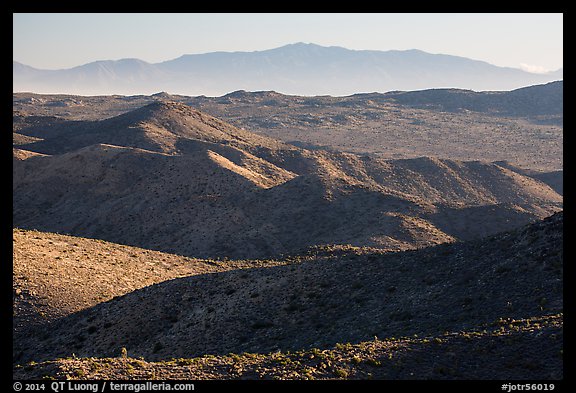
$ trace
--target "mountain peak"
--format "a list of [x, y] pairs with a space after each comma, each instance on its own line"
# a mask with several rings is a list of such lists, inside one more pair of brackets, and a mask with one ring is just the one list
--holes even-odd
[[174, 59], [154, 64], [136, 59], [104, 60], [83, 65], [66, 70], [49, 71], [45, 70], [30, 70], [15, 62], [13, 66], [13, 90], [52, 93], [84, 94], [88, 91], [90, 95], [115, 94], [152, 94], [162, 90], [175, 94], [220, 96], [240, 89], [251, 91], [271, 90], [290, 95], [349, 95], [362, 92], [384, 92], [396, 90], [419, 90], [435, 88], [456, 88], [480, 91], [493, 90], [508, 90], [547, 82], [561, 78], [561, 71], [550, 74], [533, 74], [517, 69], [500, 67], [481, 61], [457, 56], [432, 54], [417, 49], [403, 50], [353, 50], [338, 46], [324, 46], [313, 43], [297, 42], [276, 48], [256, 51], [218, 52], [184, 55]]
[[327, 48], [326, 46], [322, 46], [317, 44], [311, 43], [299, 42], [295, 42], [297, 43], [293, 43], [285, 45], [276, 49], [285, 48]]
[[170, 100], [170, 98], [165, 96], [161, 96], [160, 98], [149, 104], [142, 107], [142, 109], [155, 110], [176, 110], [195, 111], [191, 107], [183, 103]]
[[[147, 150], [152, 152], [170, 154], [186, 154], [206, 149], [211, 145], [213, 149], [219, 146], [242, 148], [249, 152], [263, 148], [272, 149], [295, 149], [290, 145], [286, 145], [281, 142], [243, 130], [183, 103], [169, 100], [161, 97], [144, 106], [107, 119], [92, 121], [80, 121], [58, 126], [66, 127], [65, 137], [46, 138], [27, 145], [30, 150], [44, 154], [61, 154], [95, 144], [106, 144]], [[46, 126], [46, 136], [51, 133], [50, 127]]]

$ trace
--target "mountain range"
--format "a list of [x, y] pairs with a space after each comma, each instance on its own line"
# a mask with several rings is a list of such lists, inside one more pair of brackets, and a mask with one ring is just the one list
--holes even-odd
[[105, 60], [93, 62], [68, 69], [52, 70], [41, 70], [13, 61], [13, 92], [60, 93], [85, 95], [134, 94], [152, 94], [162, 90], [175, 94], [219, 96], [239, 89], [251, 91], [272, 90], [287, 94], [340, 96], [363, 92], [386, 92], [396, 90], [416, 90], [434, 88], [460, 88], [480, 91], [495, 90], [507, 90], [563, 79], [563, 69], [545, 74], [536, 74], [513, 68], [496, 66], [485, 62], [462, 57], [442, 54], [432, 54], [419, 50], [352, 50], [336, 46], [326, 47], [313, 44], [295, 43], [272, 49], [252, 52], [218, 52], [184, 55], [175, 59], [157, 63], [150, 63], [137, 59]]

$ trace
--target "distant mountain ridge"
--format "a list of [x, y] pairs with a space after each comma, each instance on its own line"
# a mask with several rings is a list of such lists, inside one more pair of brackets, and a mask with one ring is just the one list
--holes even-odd
[[500, 67], [481, 61], [444, 54], [431, 54], [417, 49], [380, 51], [374, 50], [352, 50], [336, 46], [326, 47], [313, 44], [295, 43], [272, 49], [252, 52], [217, 52], [184, 55], [172, 60], [156, 63], [150, 63], [137, 59], [106, 60], [93, 62], [68, 69], [54, 70], [41, 70], [13, 61], [13, 91], [29, 91], [39, 93], [62, 93], [86, 95], [103, 94], [152, 94], [162, 90], [175, 94], [219, 96], [235, 90], [273, 90], [286, 94], [311, 95], [347, 95], [364, 92], [387, 92], [395, 90], [416, 90], [434, 88], [459, 88], [479, 91], [494, 90], [508, 90], [562, 79], [563, 69], [547, 74], [536, 74], [513, 68]]
[[432, 89], [424, 91], [392, 92], [374, 97], [378, 99], [392, 99], [401, 104], [422, 108], [433, 107], [443, 111], [457, 111], [466, 110], [485, 113], [496, 113], [511, 116], [563, 115], [563, 81], [556, 81], [541, 85], [529, 86], [510, 91], [492, 92], [480, 92], [452, 89]]

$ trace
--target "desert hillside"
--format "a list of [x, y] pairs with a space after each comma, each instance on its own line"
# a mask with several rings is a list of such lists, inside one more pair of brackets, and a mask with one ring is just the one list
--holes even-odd
[[[16, 335], [14, 354], [16, 363], [36, 362], [75, 355], [81, 357], [116, 357], [124, 346], [132, 357], [143, 356], [147, 361], [197, 357], [209, 354], [286, 352], [332, 347], [338, 343], [356, 344], [377, 338], [408, 337], [438, 337], [441, 341], [445, 332], [481, 332], [496, 321], [525, 320], [535, 318], [544, 320], [563, 311], [563, 213], [558, 213], [542, 221], [480, 240], [449, 244], [401, 253], [378, 253], [353, 249], [336, 251], [333, 258], [322, 257], [278, 266], [246, 268], [207, 274], [198, 274], [171, 279], [136, 290], [59, 319], [36, 332], [33, 327]], [[483, 332], [478, 339], [485, 343], [490, 340]], [[417, 339], [409, 345], [419, 345]]]
[[450, 332], [434, 337], [404, 337], [383, 339], [379, 338], [355, 344], [345, 343], [326, 349], [315, 348], [294, 352], [248, 353], [173, 359], [165, 361], [151, 362], [136, 358], [68, 358], [17, 366], [14, 371], [14, 379], [36, 379], [48, 376], [53, 379], [68, 380], [220, 380], [332, 380], [336, 379], [375, 380], [535, 380], [558, 380], [563, 378], [562, 362], [563, 352], [563, 316], [561, 314], [527, 319], [501, 319], [485, 326], [482, 330]]
[[66, 120], [81, 121], [105, 120], [158, 101], [172, 101], [183, 103], [235, 126], [297, 146], [313, 150], [336, 150], [391, 159], [429, 156], [466, 161], [508, 161], [523, 168], [547, 172], [562, 170], [563, 163], [563, 81], [509, 91], [497, 92], [479, 92], [455, 89], [439, 89], [356, 94], [342, 97], [320, 96], [305, 97], [281, 94], [273, 91], [237, 91], [218, 97], [192, 97], [161, 92], [150, 96], [96, 96], [44, 95], [28, 93], [13, 93], [14, 131], [62, 122]]
[[[308, 101], [271, 92], [236, 92], [216, 99], [197, 99], [207, 107], [239, 110], [235, 125], [185, 104], [191, 98], [160, 94], [150, 97], [53, 97], [22, 94], [17, 97], [33, 100], [14, 111], [13, 125], [13, 375], [18, 378], [207, 379], [362, 379], [563, 378], [563, 173], [553, 153], [557, 117], [546, 104], [536, 117], [529, 117], [519, 108], [547, 102], [546, 97], [533, 101], [530, 89], [501, 97], [500, 105], [489, 96], [450, 91], [337, 98], [313, 97]], [[346, 124], [362, 129], [370, 117], [381, 126], [383, 110], [400, 123], [388, 127], [392, 155], [362, 149], [356, 137], [372, 139], [371, 132], [354, 134], [352, 149], [336, 149], [344, 139], [335, 138], [329, 147], [288, 140], [293, 128], [279, 125], [287, 134], [280, 138], [263, 123], [255, 133], [241, 124], [253, 124], [269, 110], [282, 110], [306, 135], [328, 141], [336, 135], [314, 116], [329, 117], [328, 107], [359, 109], [358, 105], [375, 110], [359, 117], [333, 117], [335, 127]], [[486, 159], [475, 138], [506, 141], [494, 148], [513, 152], [498, 161], [486, 147]], [[491, 125], [525, 124], [503, 139]], [[450, 97], [464, 93], [466, 108], [450, 108]], [[514, 154], [533, 154], [531, 158], [545, 165], [528, 166]], [[409, 155], [401, 150], [411, 130], [415, 148]], [[402, 121], [422, 115], [421, 122], [408, 129]], [[447, 133], [430, 131], [457, 118]], [[535, 146], [533, 151], [513, 141], [528, 138]], [[308, 104], [309, 117], [292, 116]], [[452, 142], [464, 148], [447, 157]], [[456, 128], [460, 136], [441, 143]], [[470, 138], [470, 145], [460, 144], [459, 137]], [[256, 102], [263, 113], [252, 111]], [[377, 137], [371, 143], [384, 146]]]
[[470, 162], [427, 157], [399, 160], [389, 160], [346, 153], [306, 150], [240, 129], [180, 103], [157, 102], [105, 120], [60, 121], [19, 127], [17, 132], [35, 140], [14, 146], [13, 220], [16, 227], [94, 238], [192, 257], [266, 258], [298, 253], [318, 244], [335, 244], [378, 247], [390, 250], [403, 250], [457, 240], [472, 239], [509, 229], [545, 217], [562, 208], [562, 196], [540, 180], [497, 164], [481, 161]]
[[[515, 14], [165, 13], [13, 13], [12, 172], [12, 269], [11, 352], [12, 390], [18, 393], [126, 391], [190, 390], [207, 393], [205, 387], [271, 392], [279, 384], [298, 390], [344, 383], [354, 390], [394, 393], [414, 387], [426, 393], [451, 385], [459, 393], [484, 385], [488, 393], [545, 390], [562, 393], [571, 369], [564, 356], [564, 262], [564, 99], [561, 13]], [[451, 49], [453, 53], [427, 53], [433, 43], [437, 50]], [[289, 40], [272, 49], [269, 41]], [[297, 37], [324, 43], [289, 41]]]
[[494, 161], [509, 161], [523, 168], [547, 172], [562, 170], [563, 163], [563, 81], [508, 91], [476, 91], [455, 89], [435, 89], [415, 91], [394, 91], [386, 93], [365, 93], [342, 97], [320, 96], [307, 97], [286, 95], [271, 91], [236, 91], [220, 97], [192, 97], [161, 92], [150, 96], [96, 96], [44, 95], [28, 93], [14, 93], [13, 98], [15, 132], [25, 126], [51, 124], [65, 120], [104, 120], [158, 101], [174, 101], [186, 104], [241, 128], [311, 150], [335, 150], [395, 159], [429, 156], [467, 161], [479, 160]]
[[274, 266], [288, 262], [269, 260], [265, 261], [253, 260], [201, 260], [134, 247], [120, 245], [97, 239], [90, 239], [59, 234], [29, 230], [13, 229], [13, 325], [16, 332], [34, 325], [43, 325], [62, 317], [153, 284], [176, 278], [244, 268]]

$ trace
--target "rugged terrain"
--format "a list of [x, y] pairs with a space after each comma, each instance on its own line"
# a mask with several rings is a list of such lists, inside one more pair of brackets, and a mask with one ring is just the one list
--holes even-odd
[[31, 139], [14, 143], [13, 218], [16, 227], [89, 237], [193, 257], [265, 258], [297, 253], [319, 244], [347, 244], [401, 250], [488, 235], [545, 217], [562, 208], [562, 196], [540, 180], [514, 170], [514, 166], [478, 161], [467, 162], [428, 157], [400, 160], [391, 160], [345, 153], [304, 149], [238, 128], [183, 104], [174, 102], [156, 102], [105, 120], [62, 120], [37, 124], [23, 120], [16, 131]]
[[[285, 266], [262, 267], [178, 278], [137, 290], [54, 321], [48, 325], [18, 333], [15, 337], [15, 363], [35, 362], [15, 369], [16, 376], [49, 375], [54, 377], [171, 378], [371, 378], [439, 379], [444, 378], [562, 378], [563, 247], [563, 214], [558, 213], [540, 222], [481, 240], [441, 245], [411, 252], [385, 253], [354, 249], [332, 251], [332, 255], [300, 261], [292, 260]], [[121, 357], [123, 347], [133, 359], [105, 359]], [[54, 362], [49, 359], [73, 357]]]
[[39, 125], [45, 122], [58, 122], [62, 120], [96, 120], [108, 118], [136, 109], [157, 100], [169, 100], [183, 103], [244, 129], [312, 150], [322, 149], [374, 155], [389, 159], [429, 156], [459, 160], [508, 161], [523, 168], [548, 172], [561, 170], [563, 157], [563, 81], [506, 92], [476, 92], [467, 90], [441, 89], [418, 91], [360, 94], [344, 97], [319, 96], [315, 97], [289, 96], [270, 91], [256, 92], [237, 91], [220, 97], [191, 97], [160, 93], [150, 96], [101, 96], [85, 97], [65, 95], [39, 95], [27, 93], [16, 93], [13, 98], [15, 130], [27, 125]]
[[473, 380], [562, 380], [563, 337], [562, 314], [538, 318], [499, 320], [477, 331], [447, 333], [434, 337], [406, 337], [387, 339], [375, 339], [356, 344], [344, 343], [328, 349], [314, 349], [294, 352], [248, 353], [173, 359], [159, 362], [150, 362], [136, 358], [65, 358], [17, 367], [14, 373], [14, 379], [24, 379], [153, 380], [234, 380], [299, 379], [306, 380], [329, 379], [394, 380], [454, 380], [458, 379]]
[[13, 229], [13, 320], [14, 332], [33, 325], [43, 324], [144, 287], [153, 284], [176, 278], [244, 268], [272, 266], [287, 262], [270, 260], [266, 261], [252, 260], [201, 260], [134, 247], [120, 245], [96, 239], [89, 239], [45, 232]]
[[[562, 113], [557, 110], [562, 83], [500, 93], [479, 93], [449, 90], [332, 97], [294, 97], [271, 92], [237, 92], [216, 98], [167, 95], [99, 97], [14, 95], [13, 140], [13, 378], [212, 379], [559, 379], [563, 377], [563, 242]], [[341, 130], [373, 140], [363, 145], [352, 137], [347, 153], [342, 151]], [[275, 113], [292, 123], [264, 124], [259, 119], [272, 119]], [[313, 136], [322, 139], [322, 146], [304, 141]], [[294, 129], [306, 137], [290, 141]], [[283, 138], [273, 139], [275, 131], [287, 133]], [[334, 123], [316, 122], [317, 115]]]

